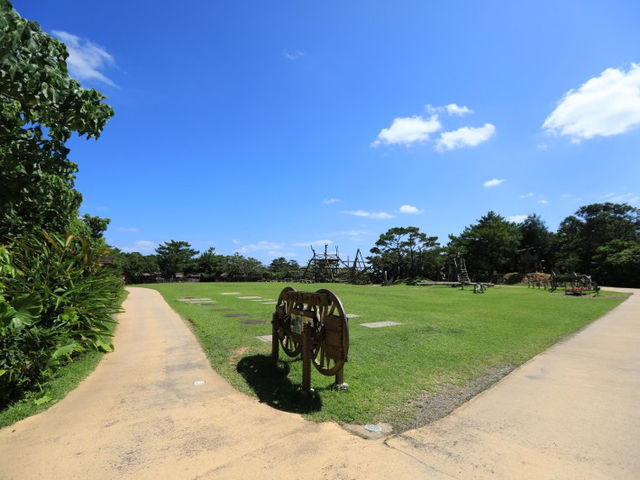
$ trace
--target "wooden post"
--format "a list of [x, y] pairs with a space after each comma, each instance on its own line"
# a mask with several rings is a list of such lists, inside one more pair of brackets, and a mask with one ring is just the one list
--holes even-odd
[[303, 360], [302, 383], [303, 393], [308, 393], [311, 389], [311, 326], [306, 322], [303, 327], [302, 346], [302, 362]]
[[273, 363], [277, 368], [278, 362], [279, 351], [278, 336], [278, 330], [276, 314], [274, 313], [272, 320], [272, 359]]

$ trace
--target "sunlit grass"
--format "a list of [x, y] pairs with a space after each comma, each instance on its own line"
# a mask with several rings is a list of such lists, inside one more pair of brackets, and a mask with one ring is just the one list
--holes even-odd
[[[347, 312], [361, 315], [350, 321], [350, 358], [345, 368], [345, 381], [350, 384], [347, 392], [336, 392], [328, 389], [334, 379], [312, 370], [312, 385], [320, 394], [320, 404], [305, 407], [295, 395], [301, 381], [301, 361], [288, 362], [288, 375], [270, 373], [267, 359], [271, 346], [256, 339], [258, 335], [271, 334], [270, 320], [275, 306], [219, 294], [223, 292], [240, 292], [238, 296], [257, 296], [276, 300], [284, 284], [270, 283], [184, 283], [151, 285], [161, 293], [172, 307], [191, 324], [215, 370], [243, 392], [254, 394], [278, 408], [306, 413], [310, 419], [361, 423], [383, 421], [397, 424], [411, 419], [412, 411], [404, 406], [422, 393], [453, 385], [463, 385], [499, 366], [518, 366], [564, 337], [586, 325], [623, 301], [621, 297], [567, 297], [540, 290], [517, 287], [495, 287], [482, 294], [473, 294], [470, 288], [392, 286], [388, 287], [334, 284], [292, 285], [299, 290], [330, 289], [339, 296]], [[362, 328], [361, 323], [385, 320], [400, 322], [404, 325], [378, 329]], [[176, 301], [185, 296], [213, 298], [215, 305], [195, 305]], [[264, 320], [262, 325], [244, 325], [241, 320]], [[228, 318], [224, 314], [247, 313], [248, 317]], [[230, 308], [234, 312], [213, 312], [220, 308]], [[281, 359], [288, 358], [281, 352]]]

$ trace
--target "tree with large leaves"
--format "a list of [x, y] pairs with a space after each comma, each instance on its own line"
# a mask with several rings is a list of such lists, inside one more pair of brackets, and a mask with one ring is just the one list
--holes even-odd
[[0, 0], [0, 164], [2, 172], [0, 176], [0, 238], [45, 228], [50, 231], [65, 232], [76, 217], [82, 196], [73, 187], [78, 166], [68, 159], [69, 150], [65, 144], [74, 132], [88, 138], [98, 138], [106, 122], [113, 114], [113, 110], [102, 101], [106, 98], [95, 89], [83, 89], [78, 82], [68, 75], [66, 62], [68, 51], [64, 44], [44, 33], [37, 23], [21, 18], [8, 0]]
[[74, 188], [76, 165], [68, 159], [66, 143], [73, 133], [90, 138], [97, 138], [113, 112], [99, 92], [85, 89], [68, 75], [66, 61], [69, 53], [63, 44], [45, 34], [36, 23], [22, 19], [7, 0], [0, 0], [0, 245], [0, 283], [0, 407], [22, 395], [26, 389], [38, 386], [46, 372], [50, 373], [72, 355], [86, 349], [110, 349], [109, 329], [118, 306], [121, 283], [110, 267], [102, 267], [98, 260], [107, 253], [101, 236], [109, 220], [86, 216], [83, 221], [77, 217], [81, 196]]

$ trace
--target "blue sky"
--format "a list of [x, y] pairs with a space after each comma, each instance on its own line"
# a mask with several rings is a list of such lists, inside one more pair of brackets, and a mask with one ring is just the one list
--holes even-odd
[[200, 251], [212, 246], [225, 255], [236, 251], [268, 262], [277, 255], [307, 262], [310, 243], [338, 245], [343, 256], [353, 256], [358, 247], [367, 253], [381, 233], [394, 226], [414, 225], [443, 242], [491, 210], [515, 221], [535, 211], [553, 228], [583, 204], [615, 200], [640, 206], [640, 28], [640, 3], [631, 1], [445, 2], [406, 1], [390, 2], [135, 2], [18, 1], [13, 4], [23, 17], [39, 22], [44, 30], [64, 41], [70, 49], [69, 69], [83, 85], [103, 91], [116, 113], [97, 142], [73, 138], [71, 158], [79, 164], [77, 187], [84, 197], [82, 212], [112, 218], [106, 241], [123, 249], [151, 253], [157, 244], [171, 239], [188, 241]]

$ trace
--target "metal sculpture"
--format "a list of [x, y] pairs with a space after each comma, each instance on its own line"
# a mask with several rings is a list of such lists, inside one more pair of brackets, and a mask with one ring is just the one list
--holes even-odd
[[302, 387], [304, 392], [311, 392], [311, 362], [321, 374], [328, 376], [335, 375], [334, 389], [345, 390], [348, 386], [344, 381], [343, 367], [348, 358], [349, 340], [348, 320], [339, 298], [329, 290], [321, 289], [315, 292], [305, 292], [297, 291], [291, 287], [285, 287], [279, 295], [272, 321], [272, 359], [277, 365], [280, 346], [289, 357], [295, 357], [302, 353], [303, 369]]
[[550, 291], [552, 292], [559, 288], [563, 284], [566, 295], [585, 295], [590, 294], [597, 295], [601, 289], [596, 282], [588, 275], [580, 275], [574, 272], [567, 274], [559, 274], [553, 270], [552, 270], [550, 282], [551, 286]]

